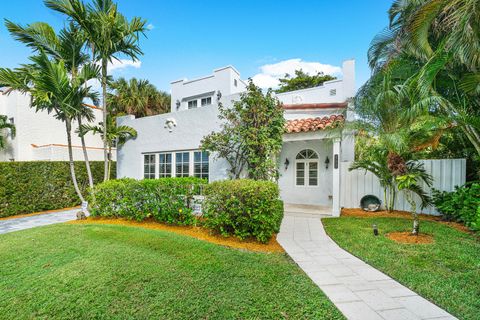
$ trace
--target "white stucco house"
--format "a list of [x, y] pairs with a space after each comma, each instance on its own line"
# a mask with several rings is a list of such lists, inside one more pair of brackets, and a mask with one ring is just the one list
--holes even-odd
[[[36, 112], [34, 108], [31, 109], [30, 96], [16, 91], [7, 94], [0, 88], [0, 115], [6, 115], [11, 123], [15, 124], [16, 130], [16, 134], [14, 138], [9, 134], [7, 137], [7, 145], [6, 149], [0, 151], [0, 161], [68, 161], [67, 139], [64, 123], [56, 119], [45, 111]], [[85, 139], [89, 160], [96, 161], [103, 160], [103, 144], [100, 135], [86, 134]], [[75, 121], [72, 128], [72, 140], [74, 160], [83, 161], [84, 159], [80, 138], [74, 132], [79, 128]], [[102, 110], [91, 106], [95, 116], [94, 124], [102, 121]], [[113, 156], [115, 160], [116, 155], [114, 152]]]
[[[201, 78], [189, 80], [184, 79], [171, 82], [171, 113], [135, 119], [133, 115], [117, 118], [117, 125], [129, 125], [138, 131], [138, 138], [130, 140], [117, 151], [117, 177], [150, 178], [195, 176], [209, 179], [211, 181], [228, 178], [228, 165], [226, 161], [200, 151], [200, 143], [203, 137], [220, 127], [218, 116], [218, 103], [228, 106], [240, 98], [240, 94], [245, 91], [245, 82], [241, 80], [240, 74], [232, 65], [214, 70], [212, 74]], [[340, 131], [329, 130], [352, 116], [348, 108], [349, 100], [355, 93], [355, 64], [353, 60], [343, 62], [341, 79], [329, 81], [318, 87], [278, 94], [278, 98], [283, 104], [287, 126], [279, 162], [280, 177], [278, 181], [282, 198], [286, 204], [305, 204], [325, 207], [334, 215], [340, 215], [340, 162], [354, 160], [354, 138]]]

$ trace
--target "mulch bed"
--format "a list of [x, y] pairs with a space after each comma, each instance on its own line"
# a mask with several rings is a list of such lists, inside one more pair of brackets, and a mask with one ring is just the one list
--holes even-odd
[[410, 244], [430, 244], [434, 242], [433, 236], [426, 234], [413, 235], [409, 232], [394, 232], [386, 234], [386, 237], [394, 241], [399, 243]]
[[212, 234], [204, 228], [192, 226], [178, 226], [163, 224], [152, 220], [148, 220], [141, 222], [133, 221], [125, 219], [112, 219], [88, 217], [86, 220], [74, 220], [66, 223], [71, 224], [102, 224], [130, 226], [156, 230], [162, 230], [192, 237], [201, 240], [216, 244], [238, 249], [242, 249], [250, 251], [261, 252], [268, 252], [282, 253], [285, 251], [276, 240], [276, 234], [266, 245], [253, 240], [243, 240], [233, 237], [225, 237], [218, 235]]

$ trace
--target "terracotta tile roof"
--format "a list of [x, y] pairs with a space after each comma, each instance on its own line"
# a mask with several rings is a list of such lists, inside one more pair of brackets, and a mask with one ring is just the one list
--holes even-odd
[[330, 115], [330, 116], [311, 118], [288, 120], [286, 126], [286, 133], [292, 133], [305, 132], [321, 130], [338, 127], [337, 126], [344, 123], [344, 115]]
[[102, 108], [98, 107], [97, 106], [85, 103], [83, 103], [83, 105], [93, 109], [102, 110]]
[[341, 108], [345, 108], [349, 105], [346, 101], [341, 103], [320, 103], [300, 104], [284, 104], [283, 107], [286, 110], [310, 109], [320, 109]]

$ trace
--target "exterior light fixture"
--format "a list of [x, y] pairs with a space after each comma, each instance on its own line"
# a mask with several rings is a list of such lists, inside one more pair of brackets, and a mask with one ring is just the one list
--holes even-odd
[[181, 104], [182, 103], [178, 100], [176, 100], [176, 106], [177, 110], [180, 108]]
[[325, 162], [325, 168], [328, 169], [330, 161], [328, 156], [327, 155]]
[[285, 166], [285, 170], [287, 170], [289, 165], [289, 161], [287, 157], [284, 163]]
[[221, 91], [217, 91], [217, 101], [221, 101], [220, 100], [222, 96], [222, 95]]
[[379, 232], [378, 233], [378, 228], [376, 224], [373, 224], [372, 228], [373, 226], [373, 234], [376, 236], [378, 236]]

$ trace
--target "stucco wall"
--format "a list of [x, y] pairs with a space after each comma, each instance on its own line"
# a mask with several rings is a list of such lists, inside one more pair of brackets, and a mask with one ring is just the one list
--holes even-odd
[[[130, 177], [138, 179], [143, 178], [143, 154], [185, 150], [197, 150], [200, 146], [201, 139], [212, 131], [219, 129], [218, 111], [217, 106], [211, 106], [154, 116], [135, 119], [131, 116], [121, 117], [117, 119], [118, 125], [129, 125], [137, 130], [137, 138], [127, 141], [126, 144], [117, 150], [117, 157], [118, 161], [117, 172], [117, 178]], [[210, 181], [228, 178], [228, 165], [225, 160], [221, 159], [216, 160], [213, 154], [210, 158], [210, 173], [209, 177]], [[165, 128], [165, 123], [167, 119], [175, 119], [176, 125], [170, 132], [169, 128]]]
[[344, 102], [355, 95], [355, 60], [347, 60], [343, 62], [342, 69], [342, 75], [341, 79], [324, 82], [323, 85], [317, 87], [293, 91], [277, 94], [278, 99], [285, 104], [319, 103], [339, 103]]
[[[67, 148], [58, 147], [53, 153], [54, 157], [47, 159], [45, 157], [46, 152], [40, 151], [31, 144], [46, 148], [50, 145], [54, 144], [59, 145], [66, 145], [67, 141], [65, 129], [65, 123], [54, 118], [53, 114], [49, 114], [45, 111], [36, 112], [35, 109], [30, 107], [30, 96], [22, 94], [18, 92], [13, 92], [9, 95], [4, 95], [0, 93], [0, 114], [6, 114], [9, 118], [13, 117], [16, 129], [16, 135], [14, 139], [10, 139], [7, 151], [0, 151], [0, 160], [14, 159], [16, 161], [49, 160], [63, 159], [67, 157]], [[103, 147], [100, 135], [86, 134], [85, 139], [87, 147], [94, 147], [99, 148]], [[81, 143], [80, 139], [75, 133], [78, 127], [75, 121], [72, 127], [72, 144], [79, 147]], [[95, 150], [89, 150], [90, 160], [103, 160], [103, 155], [98, 155], [103, 153]], [[92, 109], [96, 119], [94, 123], [101, 121], [102, 115], [101, 110], [96, 109]], [[74, 154], [75, 160], [83, 160], [83, 155], [76, 152]]]
[[[245, 84], [240, 78], [239, 72], [234, 68], [230, 66], [226, 67], [217, 69], [213, 71], [213, 74], [205, 77], [189, 80], [178, 80], [171, 83], [171, 113], [179, 111], [188, 110], [188, 101], [193, 97], [201, 96], [205, 97], [212, 96], [212, 103], [215, 102], [217, 93], [221, 92], [222, 96], [228, 96], [245, 91]], [[178, 110], [176, 104], [178, 100], [180, 103]], [[200, 107], [200, 99], [198, 102], [198, 107]]]
[[[306, 141], [284, 142], [279, 159], [279, 171], [280, 173], [279, 184], [281, 196], [285, 203], [298, 204], [306, 204], [328, 206], [332, 206], [332, 200], [328, 197], [332, 195], [332, 168], [333, 164], [332, 157], [333, 152], [331, 140], [318, 140], [316, 141]], [[319, 156], [319, 173], [318, 186], [295, 186], [295, 159], [298, 153], [305, 149], [313, 149]], [[284, 162], [287, 157], [290, 163], [287, 170], [285, 170]], [[330, 164], [327, 170], [324, 163], [328, 155]]]

